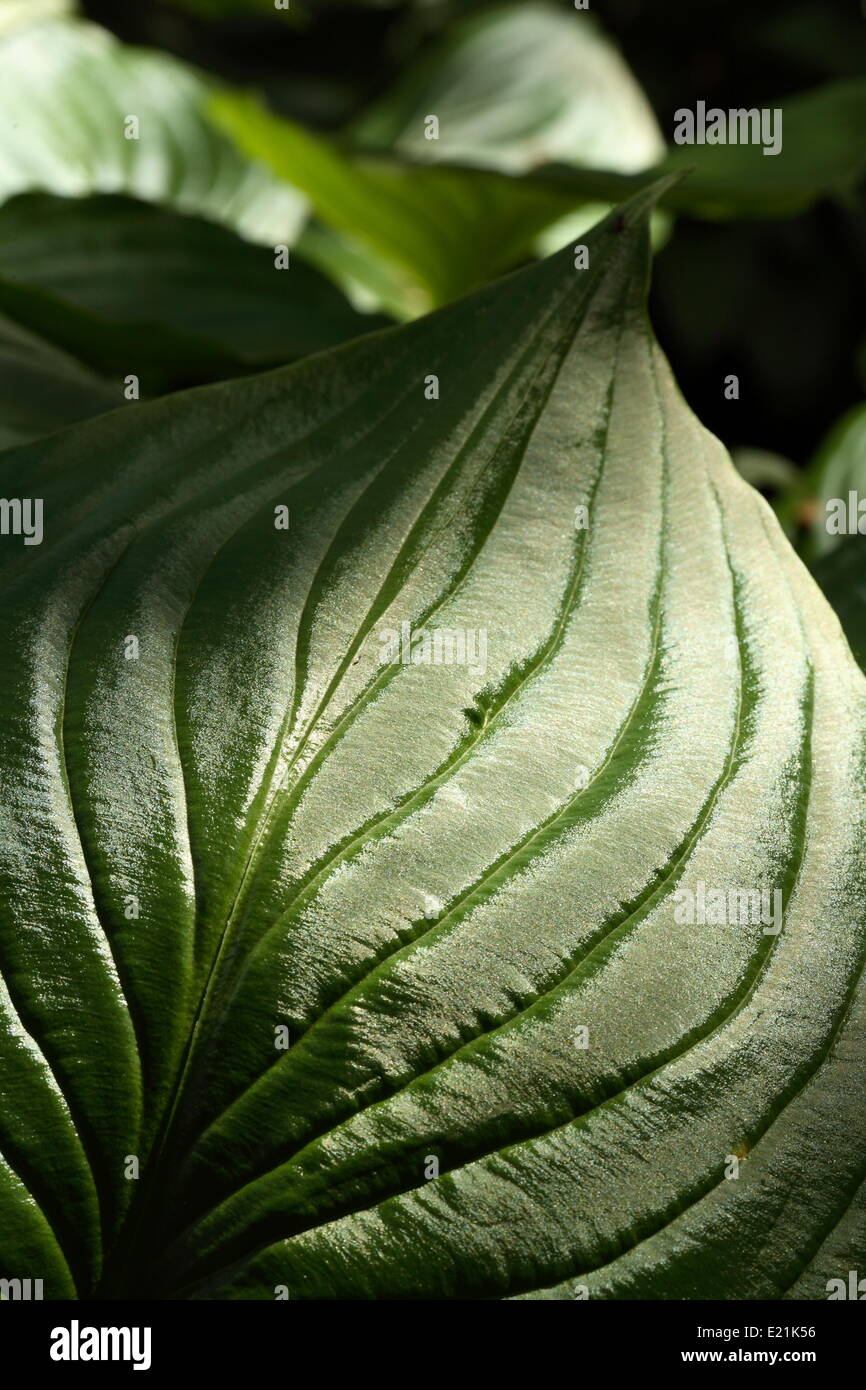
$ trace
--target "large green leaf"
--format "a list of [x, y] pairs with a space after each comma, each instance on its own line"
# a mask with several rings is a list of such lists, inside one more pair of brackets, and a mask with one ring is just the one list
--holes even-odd
[[[300, 195], [242, 157], [208, 120], [203, 110], [214, 84], [168, 54], [124, 46], [104, 30], [83, 21], [58, 19], [16, 29], [0, 40], [0, 202], [29, 189], [74, 197], [95, 192], [123, 193], [227, 224], [251, 239], [272, 245], [292, 241], [306, 215], [306, 204]], [[126, 118], [136, 117], [138, 138], [126, 138], [136, 132]]]
[[255, 368], [281, 364], [380, 326], [383, 321], [354, 311], [329, 281], [294, 254], [275, 256], [274, 248], [251, 246], [226, 229], [122, 197], [110, 196], [71, 200], [30, 193], [0, 207], [0, 310], [120, 381], [130, 372], [139, 375], [141, 390], [150, 395], [176, 384], [193, 384]]
[[[626, 208], [591, 235], [588, 271], [562, 253], [435, 315], [271, 373], [123, 411], [0, 456], [2, 495], [45, 499], [43, 545], [2, 537], [2, 851], [0, 1041], [7, 1097], [0, 1116], [0, 1269], [44, 1278], [46, 1295], [336, 1299], [566, 1297], [824, 1297], [826, 1278], [846, 1275], [864, 1241], [864, 741], [866, 686], [824, 601], [767, 509], [684, 405], [644, 318], [648, 199]], [[688, 925], [682, 909], [701, 888], [781, 893], [779, 924]], [[414, 634], [406, 663], [385, 645], [400, 631]]]

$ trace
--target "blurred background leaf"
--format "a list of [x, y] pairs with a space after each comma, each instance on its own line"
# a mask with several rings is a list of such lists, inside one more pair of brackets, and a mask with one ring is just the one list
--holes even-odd
[[[844, 538], [828, 527], [828, 502], [833, 499], [841, 500], [847, 506], [851, 491], [866, 499], [866, 404], [860, 404], [847, 412], [830, 430], [806, 468], [783, 496], [777, 509], [783, 522], [799, 541], [799, 547], [805, 559], [814, 564], [842, 545]], [[862, 547], [864, 538], [858, 532], [854, 549]], [[866, 570], [866, 552], [864, 552], [864, 570]], [[862, 525], [866, 531], [866, 517]]]
[[793, 216], [810, 207], [823, 196], [848, 196], [866, 176], [866, 77], [826, 85], [772, 104], [781, 114], [782, 145], [778, 153], [766, 155], [762, 144], [701, 144], [672, 147], [665, 161], [665, 169], [692, 169], [691, 175], [675, 196], [689, 210], [706, 217], [747, 216]]
[[[103, 29], [73, 19], [47, 21], [13, 29], [0, 40], [0, 201], [32, 188], [74, 197], [96, 192], [120, 192], [212, 218], [252, 238], [273, 244], [293, 239], [306, 213], [305, 203], [294, 191], [248, 161], [207, 120], [202, 108], [209, 88], [206, 78], [165, 54], [124, 47]], [[141, 138], [125, 138], [125, 121], [130, 115], [138, 119]]]
[[107, 195], [71, 200], [40, 194], [21, 195], [0, 209], [0, 310], [92, 366], [119, 378], [131, 371], [140, 377], [142, 395], [150, 395], [282, 364], [381, 326], [386, 320], [358, 314], [320, 272], [290, 256], [288, 269], [276, 274], [274, 249], [251, 245], [224, 228], [123, 197]]
[[[456, 23], [348, 132], [340, 147], [269, 111], [246, 95], [218, 95], [209, 110], [247, 156], [265, 164], [308, 198], [318, 219], [301, 246], [353, 292], [361, 288], [404, 318], [444, 303], [590, 226], [607, 207], [588, 200], [606, 192], [616, 199], [631, 187], [616, 175], [648, 168], [664, 154], [664, 142], [648, 103], [621, 57], [590, 15], [567, 14], [546, 2], [496, 6]], [[515, 177], [558, 158], [604, 172], [603, 176], [565, 188]], [[435, 139], [427, 139], [429, 114], [439, 123]], [[583, 205], [588, 209], [575, 221], [574, 208]]]
[[[662, 158], [666, 146], [651, 107], [624, 60], [590, 14], [568, 14], [549, 3], [503, 4], [460, 21], [420, 59], [406, 68], [393, 88], [356, 123], [352, 132], [359, 143], [432, 160], [473, 164], [519, 175], [543, 164], [559, 162], [624, 172], [645, 170]], [[437, 139], [427, 138], [424, 118], [434, 112], [439, 124]]]
[[854, 655], [861, 667], [866, 671], [866, 557], [864, 553], [864, 538], [859, 536], [846, 538], [814, 565], [812, 573], [838, 616]]
[[[402, 299], [387, 306], [411, 316], [455, 298], [520, 263], [540, 231], [573, 206], [571, 196], [493, 171], [404, 162], [391, 156], [348, 154], [335, 144], [271, 113], [251, 95], [221, 93], [212, 99], [209, 109], [218, 126], [233, 138], [246, 157], [263, 163], [307, 197], [318, 218], [337, 237], [385, 259]], [[339, 272], [336, 249], [330, 267]]]
[[[857, 474], [860, 442], [850, 422], [866, 391], [866, 82], [866, 22], [855, 0], [705, 0], [685, 13], [678, 0], [593, 0], [591, 14], [575, 10], [573, 0], [295, 0], [282, 12], [265, 0], [82, 0], [76, 10], [92, 23], [51, 17], [74, 8], [57, 0], [0, 0], [0, 201], [32, 188], [63, 197], [118, 193], [217, 224], [264, 246], [290, 244], [293, 270], [311, 261], [359, 307], [410, 317], [579, 237], [606, 209], [646, 179], [651, 165], [690, 165], [696, 170], [668, 195], [668, 213], [656, 218], [652, 320], [690, 404], [737, 455], [744, 470], [769, 497], [807, 560], [830, 549], [821, 511], [828, 489]], [[253, 305], [206, 319], [208, 268], [170, 270], [164, 242], [141, 286], [150, 317], [142, 318], [132, 287], [121, 293], [121, 261], [104, 250], [105, 270], [82, 292], [75, 279], [82, 223], [68, 207], [69, 243], [44, 224], [34, 243], [42, 264], [25, 284], [21, 231], [5, 286], [23, 294], [16, 311], [46, 341], [116, 371], [114, 351], [124, 343], [152, 366], [154, 390], [172, 386], [182, 354], [195, 377], [249, 368], [256, 334], [287, 357], [317, 341], [326, 304], [307, 302], [303, 275], [286, 277], [274, 300], [285, 323], [257, 328]], [[709, 107], [784, 107], [783, 152], [770, 158], [753, 146], [672, 148], [675, 111], [701, 100]], [[135, 105], [146, 118], [140, 143], [120, 141], [117, 123]], [[338, 299], [330, 304], [344, 326], [374, 326]], [[40, 295], [65, 308], [54, 320], [33, 310]], [[207, 104], [215, 97], [233, 136], [218, 128]], [[424, 139], [424, 116], [439, 118], [439, 141]], [[200, 227], [177, 235], [187, 248], [204, 243]], [[76, 338], [73, 324], [89, 323], [96, 336]], [[740, 392], [729, 400], [723, 385], [735, 373]], [[100, 316], [97, 300], [110, 289], [110, 311]], [[238, 270], [241, 299], [250, 286]]]
[[755, 488], [772, 496], [790, 489], [800, 476], [797, 468], [790, 460], [770, 451], [751, 448], [740, 448], [733, 453], [733, 460], [742, 477]]

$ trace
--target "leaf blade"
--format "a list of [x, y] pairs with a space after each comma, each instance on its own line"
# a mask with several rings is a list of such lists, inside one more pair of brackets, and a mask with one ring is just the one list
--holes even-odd
[[[2, 490], [24, 479], [52, 502], [44, 551], [3, 548], [9, 635], [29, 659], [5, 686], [3, 756], [28, 784], [29, 744], [12, 716], [45, 657], [69, 678], [46, 698], [62, 715], [70, 805], [58, 822], [91, 908], [77, 931], [105, 932], [123, 992], [101, 985], [101, 1038], [114, 1031], [119, 1059], [103, 1077], [81, 1016], [58, 1038], [51, 997], [14, 954], [36, 931], [33, 894], [13, 894], [0, 922], [2, 964], [28, 996], [39, 1040], [98, 1133], [85, 1135], [110, 1231], [121, 1233], [97, 1288], [124, 1296], [270, 1298], [279, 1284], [299, 1298], [554, 1297], [586, 1280], [605, 1297], [765, 1296], [804, 1280], [863, 1174], [863, 1142], [853, 1125], [840, 1152], [835, 1118], [862, 1103], [863, 963], [863, 683], [832, 616], [762, 503], [684, 406], [645, 324], [647, 218], [654, 191], [592, 232], [587, 273], [565, 252], [438, 314], [281, 370], [143, 406], [146, 429], [117, 414], [0, 457]], [[676, 914], [677, 894], [703, 885], [781, 894], [785, 918], [690, 925]], [[381, 661], [382, 643], [405, 623], [429, 631], [485, 634], [485, 661]], [[142, 1151], [145, 1184], [127, 1199], [115, 1167], [128, 1142]], [[50, 718], [39, 733], [46, 806], [61, 786]], [[15, 601], [44, 614], [58, 638], [51, 653], [38, 649]], [[146, 927], [123, 917], [127, 891], [140, 892]], [[725, 1161], [747, 1148], [741, 1182], [725, 1182]], [[122, 655], [128, 633], [142, 637], [138, 663]], [[274, 528], [274, 507], [290, 506], [290, 533]]]

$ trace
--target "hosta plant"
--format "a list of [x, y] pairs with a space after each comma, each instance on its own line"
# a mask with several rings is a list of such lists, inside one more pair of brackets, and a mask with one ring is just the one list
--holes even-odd
[[568, 249], [409, 326], [383, 330], [278, 370], [114, 411], [0, 455], [2, 547], [0, 1038], [0, 1271], [43, 1279], [46, 1298], [289, 1299], [818, 1298], [866, 1253], [863, 1110], [866, 687], [833, 615], [763, 502], [685, 406], [646, 321], [648, 194], [640, 195], [586, 237], [586, 257]]

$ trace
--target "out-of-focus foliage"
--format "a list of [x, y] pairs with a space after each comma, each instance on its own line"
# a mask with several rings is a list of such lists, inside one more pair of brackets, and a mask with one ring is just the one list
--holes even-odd
[[866, 69], [866, 25], [863, 21], [863, 8], [856, 3], [817, 3], [813, 0], [794, 0], [779, 7], [776, 13], [762, 14], [755, 9], [755, 26], [751, 35], [753, 47], [758, 55], [785, 61], [827, 77], [861, 76]]
[[[321, 221], [344, 242], [362, 247], [366, 258], [381, 258], [395, 278], [402, 276], [403, 309], [414, 314], [446, 302], [510, 268], [528, 253], [537, 234], [574, 205], [572, 196], [493, 171], [455, 168], [446, 165], [406, 164], [397, 159], [363, 154], [349, 155], [332, 142], [272, 114], [251, 96], [220, 93], [209, 105], [214, 120], [237, 141], [239, 149], [249, 158], [264, 163], [307, 197]], [[335, 254], [333, 266], [339, 273], [339, 254]], [[356, 262], [358, 273], [364, 273], [361, 261]]]
[[859, 535], [848, 537], [820, 558], [813, 567], [813, 575], [836, 612], [854, 655], [861, 667], [866, 671], [866, 555], [864, 538]]
[[[799, 474], [780, 502], [778, 510], [782, 521], [790, 531], [802, 530], [801, 551], [808, 561], [817, 561], [837, 548], [849, 532], [838, 530], [838, 520], [831, 515], [833, 508], [828, 509], [828, 502], [843, 502], [847, 513], [851, 493], [863, 498], [866, 507], [866, 403], [849, 410], [831, 429], [806, 470]], [[866, 536], [866, 516], [863, 517], [863, 532], [857, 531], [858, 536]], [[856, 500], [853, 520], [856, 527]]]
[[664, 163], [667, 169], [692, 169], [689, 181], [673, 197], [701, 216], [793, 216], [813, 205], [821, 196], [850, 194], [866, 176], [866, 77], [827, 85], [769, 106], [781, 112], [781, 148], [777, 154], [765, 154], [763, 144], [698, 144], [673, 148]]
[[282, 19], [288, 19], [302, 7], [300, 0], [294, 0], [294, 5], [283, 0], [280, 5], [273, 0], [164, 0], [170, 7], [181, 9], [206, 19], [223, 19], [252, 14], [275, 16]]
[[123, 392], [120, 382], [110, 382], [93, 373], [73, 357], [0, 314], [0, 449], [35, 438], [89, 417], [102, 414], [123, 404]]
[[[590, 16], [566, 14], [546, 3], [499, 6], [462, 22], [349, 132], [352, 148], [337, 147], [242, 96], [219, 95], [210, 110], [248, 156], [260, 160], [308, 198], [322, 226], [312, 229], [303, 246], [345, 283], [362, 285], [397, 313], [411, 314], [449, 300], [516, 264], [532, 251], [540, 234], [577, 206], [587, 204], [579, 226], [586, 227], [599, 215], [595, 180], [567, 188], [517, 177], [536, 165], [565, 159], [577, 166], [602, 167], [601, 192], [614, 197], [629, 184], [619, 174], [648, 167], [663, 154], [664, 143], [650, 108], [624, 62]], [[576, 224], [568, 224], [556, 244], [561, 245]]]
[[[362, 118], [353, 131], [360, 143], [405, 153], [417, 158], [472, 164], [518, 174], [553, 161], [625, 172], [645, 170], [664, 156], [664, 140], [648, 102], [624, 60], [591, 15], [570, 15], [552, 5], [528, 1], [483, 11], [456, 25], [424, 58], [408, 68], [393, 89]], [[439, 125], [434, 139], [430, 138], [425, 121], [433, 113]]]
[[773, 492], [790, 487], [799, 476], [796, 466], [789, 460], [778, 454], [765, 450], [750, 448], [742, 448], [734, 451], [732, 458], [738, 470], [745, 480], [758, 490], [767, 490]]
[[294, 190], [244, 158], [207, 118], [202, 107], [212, 86], [204, 76], [164, 53], [124, 47], [103, 29], [74, 19], [51, 21], [17, 28], [0, 40], [0, 202], [31, 188], [72, 197], [98, 192], [121, 192], [223, 222], [247, 236], [272, 244], [293, 239], [305, 215], [305, 203]]
[[[214, 380], [285, 363], [379, 327], [383, 321], [355, 312], [322, 273], [283, 252], [286, 269], [276, 274], [274, 249], [249, 244], [225, 228], [116, 195], [70, 200], [39, 194], [23, 195], [0, 208], [0, 309], [97, 369], [119, 378], [131, 370], [139, 377], [143, 394], [152, 395], [170, 388]], [[64, 255], [57, 256], [58, 237], [63, 236]]]
[[0, 36], [16, 28], [47, 18], [54, 18], [74, 14], [77, 8], [76, 0], [0, 0]]
[[[767, 1], [759, 8], [708, 0], [684, 22], [675, 0], [598, 0], [587, 14], [565, 0], [433, 0], [429, 1], [295, 0], [283, 11], [267, 0], [157, 0], [132, 6], [118, 0], [0, 0], [0, 199], [31, 188], [55, 194], [123, 193], [223, 223], [266, 245], [290, 244], [295, 268], [307, 257], [360, 305], [408, 318], [581, 236], [594, 220], [665, 166], [693, 170], [667, 193], [665, 221], [656, 216], [656, 245], [669, 238], [654, 278], [652, 313], [689, 399], [728, 444], [806, 464], [829, 425], [863, 396], [861, 303], [866, 297], [866, 85], [862, 76], [866, 23], [842, 0]], [[782, 108], [784, 140], [777, 157], [753, 145], [673, 146], [674, 112], [700, 100], [708, 106]], [[812, 475], [788, 483], [774, 471], [760, 482], [793, 535], [803, 535], [815, 493]], [[143, 132], [138, 143], [117, 137], [127, 114], [138, 114]], [[45, 18], [74, 8], [104, 26]], [[722, 385], [731, 371], [740, 379], [738, 399], [725, 399]], [[425, 119], [437, 116], [439, 139], [425, 139]]]
[[[198, 17], [213, 20], [220, 20], [249, 15], [267, 15], [291, 22], [297, 22], [298, 15], [319, 11], [353, 6], [376, 8], [386, 8], [399, 5], [402, 0], [162, 0], [170, 7], [186, 11]], [[420, 5], [426, 0], [417, 0]]]

